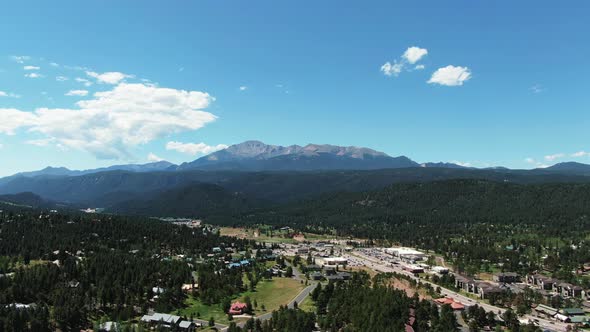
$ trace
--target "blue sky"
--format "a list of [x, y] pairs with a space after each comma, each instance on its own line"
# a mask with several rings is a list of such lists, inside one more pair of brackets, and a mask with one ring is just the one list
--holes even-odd
[[211, 150], [251, 139], [282, 145], [316, 143], [365, 146], [396, 156], [405, 155], [417, 161], [454, 161], [479, 166], [502, 165], [517, 168], [531, 168], [568, 160], [590, 162], [588, 134], [589, 115], [590, 3], [576, 0], [565, 4], [552, 1], [362, 1], [142, 1], [13, 1], [2, 4], [0, 19], [0, 176], [51, 165], [80, 169], [123, 163], [142, 163], [160, 158], [177, 163], [192, 160]]

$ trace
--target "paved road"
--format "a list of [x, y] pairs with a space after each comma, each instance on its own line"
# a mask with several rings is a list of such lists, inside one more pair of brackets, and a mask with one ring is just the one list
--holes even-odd
[[[205, 327], [209, 326], [209, 321], [198, 319], [193, 319], [193, 322], [197, 324], [200, 324]], [[221, 324], [215, 323], [215, 328], [216, 328], [221, 331], [223, 331], [227, 330], [228, 326]]]
[[[370, 256], [360, 252], [357, 252], [349, 254], [364, 261], [366, 266], [378, 272], [394, 272], [403, 274], [417, 281], [419, 281], [425, 284], [429, 284], [435, 288], [440, 286], [414, 276], [413, 274], [403, 270], [402, 268], [396, 265], [390, 266], [376, 258]], [[505, 309], [487, 304], [460, 294], [454, 291], [441, 287], [441, 294], [451, 297], [466, 305], [472, 305], [476, 304], [488, 311], [492, 311], [499, 315], [505, 311]], [[547, 320], [542, 318], [535, 317], [531, 315], [526, 315], [522, 317], [527, 320], [538, 320], [540, 328], [556, 331], [566, 331], [569, 324]]]
[[[293, 308], [296, 301], [299, 305], [299, 303], [303, 302], [312, 291], [317, 287], [318, 283], [312, 281], [310, 285], [305, 288], [294, 298], [287, 304], [288, 308]], [[292, 267], [293, 271], [293, 279], [300, 281], [305, 280], [305, 275], [287, 261], [286, 262], [287, 265]], [[264, 314], [254, 317], [254, 319], [262, 321], [270, 319], [272, 316], [272, 311]], [[236, 325], [244, 327], [246, 322], [241, 322]], [[225, 331], [229, 328], [224, 325], [221, 331]]]

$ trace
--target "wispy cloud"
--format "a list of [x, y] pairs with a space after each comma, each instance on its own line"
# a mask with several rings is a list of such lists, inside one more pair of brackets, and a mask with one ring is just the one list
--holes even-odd
[[64, 76], [57, 76], [56, 79], [56, 81], [61, 82], [69, 80], [69, 78]]
[[244, 91], [248, 89], [248, 87], [246, 86], [240, 86], [239, 89], [240, 91]]
[[151, 152], [150, 152], [147, 157], [147, 160], [151, 162], [156, 162], [163, 161], [164, 159]]
[[577, 152], [576, 152], [570, 155], [572, 157], [578, 158], [588, 156], [590, 156], [590, 152], [583, 151], [579, 151]]
[[16, 56], [11, 56], [11, 59], [16, 62], [22, 64], [26, 61], [30, 60], [32, 58], [29, 56], [18, 56], [14, 55]]
[[536, 94], [540, 93], [544, 91], [545, 91], [545, 89], [542, 85], [538, 84], [536, 84], [531, 87], [530, 86], [530, 91], [531, 91]]
[[530, 158], [525, 158], [525, 162], [534, 166], [537, 168], [546, 168], [550, 166], [541, 162], [539, 162], [533, 158], [528, 157]]
[[10, 92], [0, 91], [0, 97], [18, 98], [22, 97], [21, 96], [17, 94], [12, 93]]
[[86, 86], [87, 86], [87, 87], [92, 85], [92, 82], [87, 79], [78, 77], [74, 79], [76, 80], [74, 81], [81, 83]]
[[467, 167], [472, 167], [473, 165], [472, 163], [468, 162], [463, 162], [455, 160], [450, 162], [452, 163], [460, 166]]
[[565, 154], [563, 153], [555, 153], [557, 154], [548, 155], [544, 156], [544, 159], [548, 161], [554, 161], [561, 158], [565, 157]]
[[124, 80], [124, 79], [133, 77], [133, 75], [130, 75], [119, 72], [108, 72], [102, 73], [102, 74], [90, 71], [87, 71], [86, 74], [90, 77], [94, 78], [100, 83], [112, 84], [114, 85], [119, 83]]
[[32, 73], [28, 73], [24, 75], [25, 77], [30, 78], [40, 78], [44, 77], [44, 76], [38, 73], [34, 72]]
[[40, 70], [40, 67], [38, 66], [26, 65], [28, 66], [24, 66], [23, 69], [24, 70]]
[[387, 62], [381, 66], [380, 71], [387, 76], [393, 76], [397, 77], [401, 72], [404, 67], [405, 66], [401, 63], [396, 62], [398, 61], [394, 61], [393, 63], [389, 62]]
[[220, 144], [213, 146], [208, 145], [204, 143], [184, 143], [175, 141], [171, 141], [166, 144], [166, 150], [172, 150], [183, 153], [191, 155], [204, 154], [208, 154], [220, 150], [227, 148], [228, 146], [224, 144]]
[[70, 90], [64, 95], [67, 96], [84, 96], [88, 95], [88, 91], [86, 90]]
[[410, 71], [415, 70], [424, 69], [424, 65], [420, 65], [412, 66], [423, 58], [428, 54], [428, 49], [422, 48], [415, 46], [410, 46], [400, 57], [400, 58], [392, 61], [388, 61], [381, 66], [380, 70], [384, 75], [389, 76], [397, 77], [401, 72], [405, 70]]

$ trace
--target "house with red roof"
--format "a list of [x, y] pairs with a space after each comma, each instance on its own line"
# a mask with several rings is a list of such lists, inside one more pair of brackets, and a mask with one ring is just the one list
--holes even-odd
[[446, 298], [441, 298], [434, 300], [437, 304], [441, 305], [441, 306], [446, 304], [450, 305], [453, 310], [464, 310], [465, 308], [465, 306], [461, 303], [456, 301], [452, 298], [444, 297]]
[[248, 306], [244, 303], [237, 301], [232, 304], [228, 313], [232, 315], [239, 315], [243, 314], [247, 307]]

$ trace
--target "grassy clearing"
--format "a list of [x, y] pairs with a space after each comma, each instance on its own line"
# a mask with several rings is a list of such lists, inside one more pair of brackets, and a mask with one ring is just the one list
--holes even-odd
[[[277, 310], [282, 305], [288, 304], [305, 286], [298, 281], [288, 278], [276, 278], [268, 281], [260, 281], [257, 286], [255, 292], [247, 291], [242, 293], [237, 297], [232, 300], [232, 302], [237, 300], [244, 302], [246, 296], [250, 297], [252, 303], [256, 302], [258, 306], [255, 311], [256, 316], [257, 315]], [[172, 313], [181, 316], [192, 317], [204, 320], [209, 320], [212, 316], [215, 321], [221, 324], [229, 324], [228, 318], [226, 313], [222, 311], [220, 304], [207, 305], [201, 302], [199, 299], [189, 295], [185, 302], [186, 307], [175, 311]], [[265, 308], [264, 312], [261, 308], [263, 304]], [[245, 320], [235, 318], [235, 321]]]
[[311, 296], [309, 296], [305, 298], [305, 299], [302, 303], [298, 305], [298, 308], [302, 310], [307, 312], [316, 313], [317, 311], [317, 307], [314, 302], [311, 298]]
[[[260, 314], [273, 311], [277, 309], [282, 305], [286, 305], [302, 291], [305, 287], [305, 285], [296, 280], [288, 278], [275, 278], [269, 281], [263, 281], [259, 282], [254, 292], [247, 291], [241, 294], [239, 300], [243, 302], [246, 296], [250, 297], [252, 303], [257, 302], [256, 314]], [[261, 310], [262, 305], [265, 305], [265, 311]]]
[[185, 302], [186, 307], [175, 311], [174, 314], [181, 316], [185, 316], [189, 318], [192, 316], [196, 319], [200, 319], [208, 321], [212, 316], [216, 322], [223, 324], [228, 324], [227, 314], [222, 311], [220, 304], [207, 305], [202, 303], [199, 299], [189, 295]]

